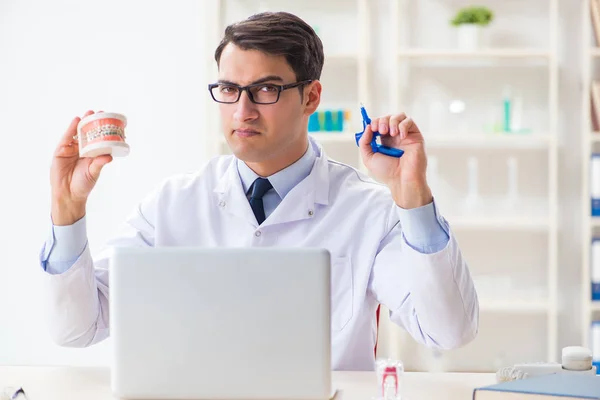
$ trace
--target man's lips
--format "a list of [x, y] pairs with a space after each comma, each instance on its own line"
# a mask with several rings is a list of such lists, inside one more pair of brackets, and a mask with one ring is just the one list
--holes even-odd
[[237, 129], [233, 131], [234, 134], [240, 137], [250, 137], [261, 134], [260, 133], [260, 132], [250, 129]]

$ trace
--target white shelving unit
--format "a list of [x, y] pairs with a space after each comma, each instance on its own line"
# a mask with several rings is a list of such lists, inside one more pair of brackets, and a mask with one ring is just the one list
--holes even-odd
[[508, 312], [516, 314], [534, 314], [536, 313], [541, 314], [546, 313], [549, 306], [547, 302], [542, 300], [532, 301], [524, 300], [520, 301], [482, 301], [480, 304], [481, 311], [488, 313], [498, 312], [499, 313], [506, 313]]
[[[510, 65], [512, 71], [533, 66], [545, 68], [547, 75], [547, 113], [548, 123], [545, 130], [524, 135], [497, 135], [480, 132], [458, 132], [454, 134], [431, 132], [424, 133], [427, 148], [431, 154], [456, 152], [458, 156], [463, 155], [516, 154], [543, 153], [546, 158], [547, 178], [545, 195], [519, 203], [522, 207], [514, 207], [515, 213], [508, 211], [500, 213], [493, 207], [483, 212], [469, 213], [457, 215], [450, 211], [442, 211], [461, 240], [463, 231], [470, 232], [469, 239], [475, 235], [496, 234], [514, 235], [529, 232], [546, 236], [546, 256], [545, 276], [538, 284], [546, 287], [545, 293], [538, 298], [518, 300], [513, 293], [507, 293], [506, 298], [486, 298], [486, 293], [480, 293], [480, 309], [484, 323], [488, 324], [487, 316], [499, 314], [507, 318], [520, 318], [524, 315], [536, 315], [545, 318], [545, 336], [537, 343], [545, 343], [544, 360], [557, 361], [557, 325], [558, 311], [557, 296], [558, 256], [557, 252], [558, 224], [557, 200], [558, 158], [557, 120], [558, 108], [558, 61], [557, 57], [558, 11], [558, 0], [548, 0], [548, 46], [542, 48], [513, 46], [472, 51], [433, 48], [420, 48], [410, 44], [402, 43], [402, 35], [410, 36], [411, 19], [415, 18], [412, 8], [417, 7], [422, 3], [400, 0], [390, 0], [390, 14], [394, 25], [405, 26], [405, 32], [398, 32], [398, 28], [390, 30], [392, 48], [399, 48], [392, 70], [398, 72], [391, 77], [392, 86], [403, 90], [390, 90], [392, 109], [408, 110], [413, 92], [410, 64], [418, 66], [421, 78], [429, 70], [438, 71], [443, 69], [456, 71], [461, 68], [472, 72], [476, 68], [486, 68]], [[414, 354], [414, 359], [423, 358], [424, 352], [410, 353], [415, 344], [393, 325], [388, 323], [390, 331], [388, 335], [396, 345], [390, 351], [405, 360], [407, 354]], [[476, 354], [476, 350], [465, 349], [458, 352], [458, 357], [464, 354]], [[491, 248], [491, 252], [511, 252], [510, 248]], [[471, 264], [472, 270], [475, 276], [480, 266]], [[497, 9], [502, 8], [496, 1], [489, 5]], [[518, 359], [518, 355], [512, 355], [508, 360]], [[401, 15], [410, 16], [403, 20], [399, 19]], [[460, 243], [468, 244], [466, 239]], [[523, 209], [532, 211], [523, 213]]]
[[544, 50], [534, 49], [504, 48], [502, 49], [485, 49], [477, 51], [437, 50], [439, 49], [407, 49], [399, 51], [399, 56], [405, 58], [429, 58], [458, 59], [484, 59], [505, 58], [528, 59], [532, 58], [551, 59], [552, 53]]
[[582, 165], [582, 191], [581, 195], [582, 203], [581, 207], [582, 213], [582, 258], [581, 281], [582, 294], [581, 303], [582, 316], [581, 321], [582, 345], [587, 347], [591, 345], [590, 337], [591, 321], [600, 319], [600, 302], [592, 302], [591, 291], [591, 241], [594, 236], [600, 237], [600, 217], [591, 217], [590, 201], [591, 197], [590, 184], [590, 157], [593, 152], [600, 150], [600, 133], [593, 130], [592, 117], [593, 110], [592, 105], [592, 82], [599, 79], [598, 70], [600, 63], [600, 48], [595, 45], [590, 0], [583, 0], [582, 5], [583, 58], [582, 63], [582, 151], [581, 155]]
[[[544, 172], [545, 177], [522, 185], [538, 188], [535, 195], [522, 197], [513, 207], [504, 207], [502, 193], [481, 198], [481, 204], [492, 204], [472, 211], [461, 202], [467, 190], [458, 184], [448, 196], [461, 207], [442, 207], [443, 214], [459, 237], [461, 247], [478, 246], [479, 237], [486, 235], [505, 241], [516, 235], [532, 235], [540, 245], [522, 256], [533, 263], [522, 266], [527, 279], [524, 284], [543, 288], [540, 296], [526, 299], [510, 292], [501, 297], [480, 293], [482, 331], [496, 331], [494, 324], [517, 320], [523, 331], [530, 329], [533, 319], [545, 327], [545, 332], [536, 332], [537, 340], [513, 346], [509, 344], [522, 339], [509, 336], [494, 341], [506, 355], [493, 362], [478, 354], [481, 345], [468, 346], [454, 353], [456, 357], [444, 366], [450, 370], [473, 370], [492, 371], [502, 363], [514, 360], [525, 361], [557, 361], [557, 332], [558, 212], [557, 207], [558, 149], [557, 130], [558, 102], [558, 0], [549, 0], [536, 4], [547, 9], [546, 46], [527, 46], [519, 47], [519, 43], [477, 51], [462, 51], [438, 47], [426, 48], [402, 44], [402, 39], [409, 34], [412, 24], [401, 16], [411, 16], [411, 7], [418, 7], [423, 3], [410, 0], [327, 2], [327, 11], [319, 8], [325, 3], [309, 0], [304, 2], [243, 0], [213, 0], [215, 5], [214, 47], [218, 43], [225, 26], [230, 22], [232, 7], [243, 17], [272, 7], [296, 13], [312, 24], [310, 11], [320, 10], [321, 16], [328, 12], [345, 12], [344, 17], [354, 19], [353, 23], [338, 26], [338, 37], [346, 37], [342, 26], [349, 27], [356, 52], [347, 49], [339, 50], [330, 43], [325, 43], [324, 85], [328, 91], [337, 90], [335, 79], [347, 78], [350, 70], [352, 75], [344, 84], [355, 88], [354, 94], [341, 93], [352, 114], [351, 127], [344, 132], [309, 133], [322, 144], [329, 155], [366, 172], [354, 140], [354, 133], [363, 128], [357, 106], [363, 102], [372, 117], [389, 113], [405, 111], [410, 115], [411, 92], [406, 90], [413, 82], [410, 65], [419, 65], [419, 78], [427, 79], [429, 71], [451, 70], [488, 71], [491, 77], [499, 66], [508, 65], [516, 75], [520, 69], [537, 68], [534, 78], [539, 79], [537, 71], [542, 71], [547, 80], [541, 82], [548, 94], [543, 104], [543, 116], [535, 115], [531, 119], [546, 121], [546, 125], [526, 134], [494, 134], [472, 129], [449, 134], [442, 129], [428, 129], [420, 124], [428, 118], [414, 118], [424, 133], [428, 153], [441, 154], [440, 163], [450, 160], [459, 171], [466, 155], [478, 157], [489, 164], [480, 168], [499, 168], [494, 162], [513, 155], [519, 158], [519, 171], [529, 168]], [[407, 369], [428, 369], [420, 362], [422, 353], [414, 352], [415, 344], [406, 338], [404, 333], [386, 319], [386, 310], [382, 308], [379, 347], [384, 354], [406, 360]], [[215, 155], [228, 152], [219, 128], [216, 104], [209, 104], [207, 113], [211, 118], [208, 142]], [[512, 251], [511, 247], [497, 247], [488, 245], [488, 257], [505, 259]], [[469, 263], [474, 274], [489, 267], [480, 259]], [[479, 359], [477, 366], [461, 364], [460, 358]], [[502, 2], [492, 2], [492, 6], [501, 14]], [[503, 266], [494, 264], [495, 270], [487, 273], [503, 273]], [[211, 56], [209, 71], [217, 71]], [[381, 57], [383, 49], [396, 56]], [[540, 349], [529, 351], [532, 343], [537, 343]], [[544, 359], [519, 358], [538, 355]], [[343, 4], [337, 10], [332, 4]], [[452, 3], [441, 0], [435, 4]], [[538, 269], [529, 273], [528, 268]], [[386, 31], [381, 35], [383, 25]]]
[[[549, 134], [531, 134], [526, 136], [512, 137], [504, 135], [494, 135], [484, 136], [476, 133], [470, 134], [461, 134], [463, 135], [427, 134], [427, 148], [457, 148], [461, 149], [468, 148], [482, 149], [480, 148], [513, 150], [524, 149], [547, 149], [549, 146]], [[320, 143], [346, 143], [354, 139], [354, 132], [340, 132], [338, 133], [311, 133]], [[600, 142], [600, 137], [595, 139]]]

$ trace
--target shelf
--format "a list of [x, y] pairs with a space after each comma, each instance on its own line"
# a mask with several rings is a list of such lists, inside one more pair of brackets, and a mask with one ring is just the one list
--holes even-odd
[[[458, 148], [497, 148], [520, 149], [543, 149], [548, 147], [549, 143], [549, 136], [542, 134], [467, 134], [463, 135], [441, 134], [425, 135], [425, 144], [429, 147]], [[350, 132], [310, 132], [309, 134], [321, 143], [339, 143], [350, 142], [354, 143], [354, 133]]]
[[548, 302], [544, 299], [527, 299], [505, 300], [480, 299], [480, 311], [485, 312], [509, 312], [513, 314], [518, 313], [544, 313], [548, 311]]
[[545, 134], [495, 134], [492, 133], [488, 134], [466, 134], [462, 135], [442, 134], [425, 135], [424, 139], [427, 146], [434, 147], [457, 148], [482, 148], [541, 149], [547, 148], [550, 142], [550, 136]]
[[449, 49], [414, 49], [400, 50], [398, 54], [400, 57], [417, 58], [546, 58], [544, 59], [550, 58], [550, 52], [546, 50], [510, 48], [503, 49], [492, 49], [476, 51], [465, 51]]
[[[590, 162], [589, 155], [595, 152], [597, 145], [600, 141], [600, 133], [591, 126], [595, 118], [593, 82], [596, 78], [596, 71], [600, 56], [600, 46], [592, 45], [583, 49], [584, 55], [590, 57], [582, 62], [581, 76], [586, 88], [580, 92], [583, 96], [581, 104], [587, 105], [582, 109], [582, 122], [583, 130], [581, 143], [582, 147], [582, 157], [580, 157], [582, 169], [581, 175], [584, 181], [580, 196], [583, 201], [582, 210], [584, 214], [582, 224], [583, 230], [583, 242], [581, 258], [582, 262], [581, 284], [587, 294], [582, 300], [581, 329], [582, 338], [580, 342], [582, 346], [590, 348], [595, 345], [591, 336], [590, 327], [592, 320], [597, 318], [600, 311], [600, 301], [594, 301], [589, 298], [591, 277], [590, 264], [592, 260], [591, 248], [591, 239], [596, 236], [600, 227], [600, 217], [591, 216], [590, 207], [591, 179]], [[591, 9], [589, 0], [582, 2], [583, 8], [584, 22], [581, 31], [583, 35], [582, 39], [583, 43], [589, 43], [591, 37], [595, 37], [596, 29], [593, 16], [595, 10]]]

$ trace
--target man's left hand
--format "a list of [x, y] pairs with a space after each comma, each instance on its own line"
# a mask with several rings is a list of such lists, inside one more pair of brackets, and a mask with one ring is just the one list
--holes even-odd
[[[387, 185], [390, 189], [395, 202], [400, 207], [406, 209], [416, 208], [431, 203], [433, 199], [431, 191], [426, 181], [427, 158], [425, 153], [423, 136], [414, 121], [403, 113], [372, 119], [371, 124], [367, 125], [359, 144], [363, 162], [375, 179]], [[404, 154], [399, 158], [373, 152], [370, 145], [374, 132], [379, 132], [382, 145], [403, 150]]]

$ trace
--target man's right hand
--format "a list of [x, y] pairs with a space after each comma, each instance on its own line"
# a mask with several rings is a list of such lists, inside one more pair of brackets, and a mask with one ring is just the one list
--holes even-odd
[[[76, 222], [84, 216], [88, 197], [98, 180], [102, 167], [113, 160], [111, 155], [103, 155], [92, 158], [80, 158], [78, 142], [73, 137], [77, 135], [77, 126], [81, 118], [75, 117], [60, 141], [53, 156], [50, 175], [52, 199], [52, 207], [51, 212], [53, 225], [70, 225]], [[84, 114], [84, 117], [95, 113], [89, 111]]]

